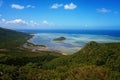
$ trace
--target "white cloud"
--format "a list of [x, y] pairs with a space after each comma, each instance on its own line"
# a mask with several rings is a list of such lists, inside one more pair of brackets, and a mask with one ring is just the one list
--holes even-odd
[[45, 24], [49, 24], [48, 21], [45, 20], [41, 23]]
[[76, 6], [78, 5], [73, 4], [75, 3], [72, 3], [64, 5], [64, 9], [72, 10], [78, 7]]
[[30, 8], [35, 8], [35, 6], [29, 5], [25, 6], [17, 4], [13, 4], [12, 3], [11, 8], [17, 9], [21, 9]]
[[46, 20], [43, 20], [42, 22], [42, 26], [54, 26], [54, 23], [50, 22]]
[[0, 0], [0, 8], [2, 6], [3, 2], [3, 0]]
[[25, 7], [21, 5], [17, 4], [13, 4], [12, 3], [11, 8], [20, 9], [24, 9]]
[[107, 13], [112, 11], [110, 10], [105, 8], [104, 8], [97, 9], [97, 12], [103, 13]]
[[48, 20], [43, 20], [43, 21], [38, 23], [32, 20], [28, 21], [27, 21], [20, 19], [9, 20], [1, 19], [0, 22], [0, 26], [6, 28], [17, 28], [15, 29], [20, 28], [18, 29], [25, 28], [30, 29], [31, 28], [35, 28], [33, 29], [38, 28], [42, 28], [44, 26], [53, 26], [53, 23], [46, 21]]
[[40, 26], [40, 24], [32, 20], [28, 22], [28, 25], [33, 27], [38, 26]]
[[72, 10], [78, 8], [76, 7], [78, 6], [73, 3], [63, 5], [65, 4], [56, 4], [58, 3], [54, 4], [50, 7], [53, 9], [57, 9], [61, 7], [62, 7], [67, 10]]
[[56, 9], [63, 6], [63, 4], [53, 4], [51, 7], [52, 9]]
[[25, 28], [23, 27], [27, 26], [27, 22], [23, 21], [25, 20], [19, 19], [9, 20], [1, 19], [0, 22], [0, 26], [6, 28], [11, 28], [9, 29], [14, 28]]
[[29, 5], [27, 5], [26, 8], [35, 8], [35, 6]]
[[20, 19], [16, 19], [14, 20], [6, 21], [6, 24], [18, 24], [23, 23], [21, 24], [26, 24], [26, 22], [24, 20]]

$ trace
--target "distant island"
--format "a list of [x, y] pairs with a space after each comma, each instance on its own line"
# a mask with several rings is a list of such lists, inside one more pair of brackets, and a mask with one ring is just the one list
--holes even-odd
[[64, 37], [59, 37], [52, 40], [55, 41], [63, 41], [67, 39]]

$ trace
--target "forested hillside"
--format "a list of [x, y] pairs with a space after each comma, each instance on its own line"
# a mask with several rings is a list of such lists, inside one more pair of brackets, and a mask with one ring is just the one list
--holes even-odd
[[12, 30], [0, 28], [0, 48], [13, 48], [21, 46], [21, 44], [25, 43], [27, 39], [31, 37], [29, 34], [18, 32]]
[[0, 28], [0, 80], [119, 80], [120, 78], [120, 43], [97, 43], [93, 41], [90, 42], [84, 46], [81, 50], [76, 53], [75, 53], [72, 55], [61, 55], [60, 53], [47, 51], [32, 52], [31, 50], [25, 49], [15, 48], [18, 47], [19, 47], [25, 43], [27, 39], [31, 37], [31, 36], [25, 33], [18, 32], [6, 29], [4, 29]]

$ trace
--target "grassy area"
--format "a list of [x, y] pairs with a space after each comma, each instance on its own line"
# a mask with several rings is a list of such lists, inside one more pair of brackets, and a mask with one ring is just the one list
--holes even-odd
[[0, 28], [0, 41], [3, 43], [0, 43], [0, 80], [119, 80], [120, 78], [120, 43], [97, 43], [93, 41], [85, 45], [81, 50], [76, 53], [72, 54], [74, 55], [69, 55], [65, 56], [55, 52], [46, 51], [32, 52], [30, 50], [22, 48], [21, 50], [21, 45], [23, 45], [26, 41], [27, 39], [31, 37], [29, 34], [18, 32], [6, 29], [4, 29]]

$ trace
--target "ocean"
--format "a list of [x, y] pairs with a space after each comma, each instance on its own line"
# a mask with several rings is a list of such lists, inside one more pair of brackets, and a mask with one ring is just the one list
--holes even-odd
[[[20, 30], [18, 31], [29, 33], [34, 35], [34, 37], [29, 40], [28, 41], [35, 44], [43, 45], [47, 46], [50, 50], [62, 52], [63, 53], [72, 54], [80, 50], [85, 45], [89, 42], [91, 41], [95, 41], [99, 43], [107, 43], [116, 42], [120, 42], [120, 30]], [[52, 40], [59, 37], [65, 37], [66, 39], [67, 40], [57, 42]]]

